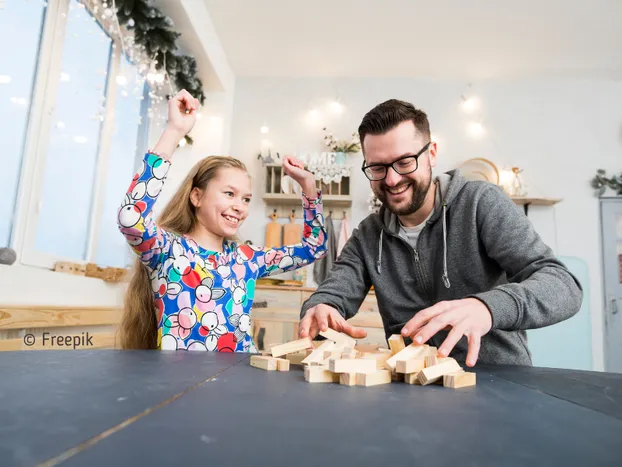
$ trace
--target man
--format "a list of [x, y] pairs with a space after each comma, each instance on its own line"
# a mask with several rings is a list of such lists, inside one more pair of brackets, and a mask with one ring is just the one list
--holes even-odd
[[434, 345], [442, 356], [451, 356], [471, 367], [477, 362], [489, 363], [531, 365], [531, 356], [527, 345], [526, 330], [548, 326], [569, 318], [579, 311], [583, 292], [579, 283], [541, 240], [524, 214], [498, 186], [484, 182], [468, 181], [455, 170], [432, 179], [432, 168], [436, 165], [437, 147], [430, 139], [430, 129], [426, 114], [405, 101], [389, 100], [377, 106], [364, 116], [359, 131], [364, 158], [363, 170], [375, 194], [383, 204], [378, 214], [367, 216], [353, 233], [325, 281], [303, 305], [301, 313], [300, 337], [314, 336], [329, 327], [357, 338], [365, 337], [365, 331], [354, 327], [345, 320], [354, 316], [373, 284], [387, 337], [399, 334], [418, 343]]

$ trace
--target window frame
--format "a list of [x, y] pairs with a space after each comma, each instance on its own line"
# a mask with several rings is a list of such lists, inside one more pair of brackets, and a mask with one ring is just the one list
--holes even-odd
[[[22, 165], [18, 183], [14, 220], [11, 230], [9, 246], [16, 251], [19, 264], [53, 270], [56, 262], [67, 261], [84, 264], [94, 262], [97, 255], [99, 229], [104, 201], [107, 166], [114, 124], [114, 114], [118, 84], [115, 78], [120, 68], [123, 48], [119, 38], [106, 33], [112, 42], [106, 78], [104, 119], [100, 126], [95, 164], [96, 168], [91, 195], [91, 206], [87, 236], [85, 259], [69, 258], [37, 250], [35, 245], [48, 148], [54, 106], [59, 83], [69, 7], [73, 0], [48, 0], [41, 35], [30, 110], [24, 138]], [[136, 167], [143, 155], [139, 142], [146, 142], [150, 126], [147, 113], [149, 106], [141, 105], [142, 125], [138, 132], [137, 150], [134, 155]], [[143, 97], [147, 100], [148, 86], [146, 82], [143, 87]], [[123, 198], [123, 193], [119, 193], [119, 205]], [[128, 187], [131, 180], [131, 174], [128, 178]]]

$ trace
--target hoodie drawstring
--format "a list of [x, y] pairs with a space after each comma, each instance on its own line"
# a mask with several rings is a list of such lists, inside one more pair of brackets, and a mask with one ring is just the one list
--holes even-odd
[[447, 207], [446, 203], [443, 203], [443, 236], [444, 250], [443, 254], [444, 266], [444, 272], [442, 276], [443, 281], [446, 288], [450, 288], [450, 282], [448, 277], [447, 262], [447, 243], [446, 220], [446, 207]]
[[382, 249], [382, 245], [383, 235], [384, 229], [381, 228], [381, 232], [379, 242], [379, 255], [378, 260], [376, 265], [378, 274], [382, 273], [381, 272], [381, 265]]

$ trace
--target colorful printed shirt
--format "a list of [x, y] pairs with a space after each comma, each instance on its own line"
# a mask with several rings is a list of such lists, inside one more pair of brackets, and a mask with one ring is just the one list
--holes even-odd
[[322, 195], [318, 190], [315, 200], [303, 195], [304, 225], [302, 243], [269, 249], [227, 241], [223, 242], [223, 252], [208, 251], [186, 236], [163, 230], [152, 219], [152, 208], [163, 187], [171, 163], [147, 152], [142, 163], [142, 167], [134, 177], [118, 213], [118, 226], [133, 250], [150, 273], [158, 325], [158, 348], [165, 350], [193, 350], [231, 352], [257, 352], [250, 333], [251, 313], [255, 292], [255, 285], [258, 278], [301, 268], [324, 256], [326, 249], [326, 234], [324, 226]]

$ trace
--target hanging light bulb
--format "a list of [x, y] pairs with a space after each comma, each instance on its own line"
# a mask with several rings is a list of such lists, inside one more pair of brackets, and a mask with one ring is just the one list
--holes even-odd
[[268, 127], [264, 125], [265, 126], [262, 126], [260, 130], [262, 134], [267, 134], [269, 132], [269, 128]]

